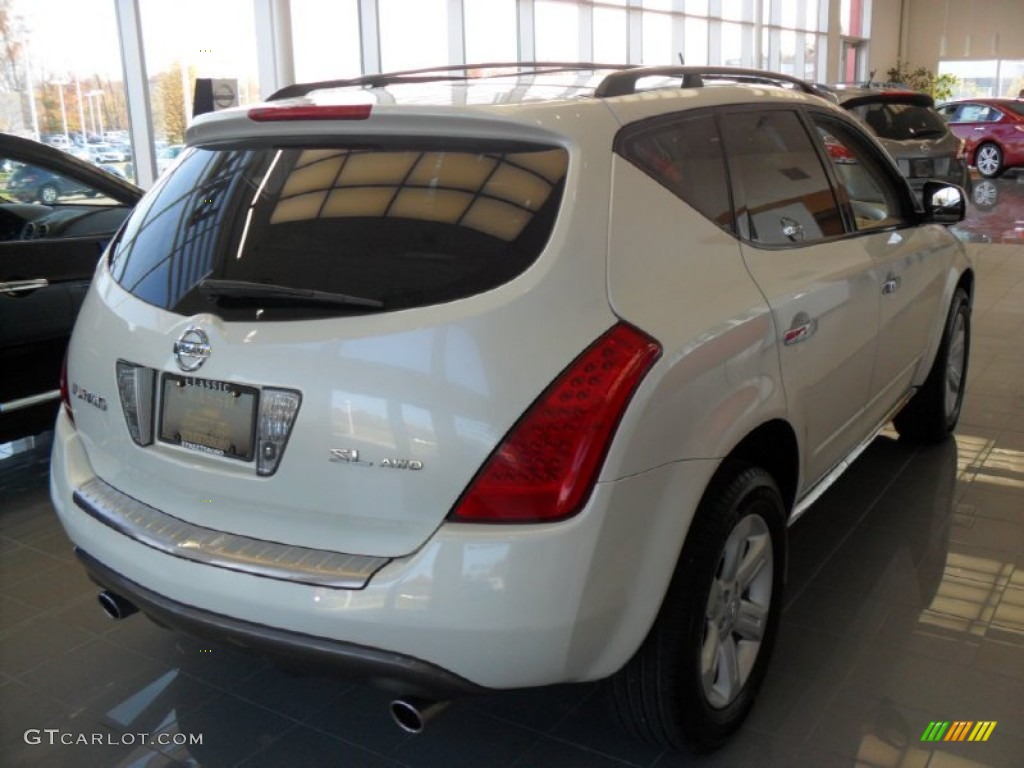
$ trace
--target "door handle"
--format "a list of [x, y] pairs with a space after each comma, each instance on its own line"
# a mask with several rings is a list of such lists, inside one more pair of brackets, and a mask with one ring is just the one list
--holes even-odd
[[0, 283], [0, 293], [6, 294], [12, 296], [16, 294], [35, 290], [49, 286], [49, 280], [41, 278], [39, 279], [21, 280], [8, 281]]
[[797, 221], [788, 217], [780, 217], [781, 233], [792, 242], [798, 242], [803, 240], [805, 235], [803, 226]]
[[809, 318], [806, 313], [799, 313], [794, 319], [794, 325], [785, 331], [783, 338], [784, 345], [788, 346], [796, 344], [806, 340], [812, 336], [817, 330], [817, 322], [814, 318]]
[[901, 277], [891, 274], [890, 274], [882, 285], [882, 295], [890, 295], [898, 291], [901, 285]]

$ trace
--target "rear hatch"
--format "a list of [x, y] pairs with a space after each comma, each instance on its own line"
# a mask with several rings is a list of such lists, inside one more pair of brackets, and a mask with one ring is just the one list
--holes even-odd
[[429, 117], [372, 136], [373, 119], [356, 127], [336, 122], [301, 140], [281, 130], [189, 148], [180, 163], [148, 194], [111, 247], [77, 324], [68, 364], [70, 385], [107, 397], [106, 412], [73, 399], [76, 423], [96, 474], [118, 490], [163, 512], [204, 527], [282, 543], [365, 555], [398, 556], [414, 551], [436, 530], [503, 435], [567, 364], [615, 321], [605, 297], [605, 231], [585, 211], [607, 203], [608, 151], [586, 166], [592, 181], [582, 186], [571, 140], [532, 127], [476, 120], [471, 138], [452, 139], [450, 118], [436, 129]]
[[842, 100], [842, 106], [853, 113], [869, 127], [897, 163], [902, 174], [909, 180], [921, 182], [929, 178], [949, 179], [958, 183], [962, 181], [962, 167], [956, 160], [962, 146], [935, 109], [933, 99], [926, 94], [907, 91], [878, 91]]

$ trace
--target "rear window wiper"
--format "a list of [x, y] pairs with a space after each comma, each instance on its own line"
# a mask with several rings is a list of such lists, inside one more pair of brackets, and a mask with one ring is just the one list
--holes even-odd
[[236, 299], [265, 299], [301, 303], [330, 304], [381, 309], [386, 305], [380, 300], [332, 292], [275, 285], [238, 280], [207, 278], [198, 283], [198, 290], [209, 299], [223, 298]]

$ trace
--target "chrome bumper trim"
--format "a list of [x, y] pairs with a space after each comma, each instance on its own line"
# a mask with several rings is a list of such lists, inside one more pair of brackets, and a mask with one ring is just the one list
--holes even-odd
[[191, 561], [268, 578], [329, 588], [362, 589], [377, 571], [389, 562], [391, 558], [356, 555], [283, 544], [215, 530], [186, 522], [129, 497], [98, 478], [93, 478], [75, 490], [73, 496], [75, 504], [96, 520], [136, 541], [159, 551]]
[[0, 403], [0, 414], [11, 412], [34, 406], [38, 404], [60, 399], [60, 389], [55, 389], [46, 392], [10, 401], [4, 403]]

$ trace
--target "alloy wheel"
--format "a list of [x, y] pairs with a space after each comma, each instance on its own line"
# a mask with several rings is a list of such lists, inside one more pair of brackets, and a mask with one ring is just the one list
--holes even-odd
[[774, 568], [771, 536], [766, 522], [760, 515], [750, 514], [740, 520], [730, 533], [721, 552], [717, 571], [710, 588], [705, 615], [705, 626], [700, 658], [700, 671], [704, 694], [710, 706], [716, 709], [725, 708], [737, 698], [750, 675], [760, 652], [770, 611]]

